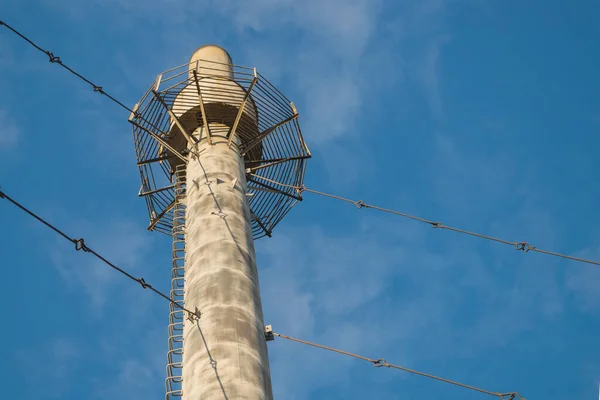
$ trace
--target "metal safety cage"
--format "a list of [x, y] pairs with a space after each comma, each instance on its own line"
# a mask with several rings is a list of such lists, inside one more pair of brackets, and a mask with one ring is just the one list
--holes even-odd
[[252, 221], [252, 230], [254, 239], [270, 235], [276, 225], [302, 197], [297, 188], [303, 184], [306, 160], [312, 156], [301, 134], [296, 107], [266, 79], [253, 68], [244, 67], [200, 60], [163, 72], [135, 106], [129, 120], [133, 126], [134, 143], [141, 180], [140, 196], [145, 197], [150, 219], [149, 230], [154, 230], [171, 235], [173, 225], [173, 209], [175, 204], [174, 179], [176, 168], [187, 162], [194, 145], [200, 139], [193, 134], [200, 127], [209, 127], [203, 140], [211, 140], [210, 124], [215, 122], [227, 127], [226, 132], [212, 132], [227, 137], [230, 145], [237, 146], [244, 161]]

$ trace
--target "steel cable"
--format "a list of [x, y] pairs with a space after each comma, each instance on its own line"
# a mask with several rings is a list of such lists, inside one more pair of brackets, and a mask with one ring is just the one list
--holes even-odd
[[435, 221], [429, 220], [394, 210], [384, 208], [366, 203], [361, 200], [356, 201], [327, 193], [302, 187], [295, 188], [300, 192], [307, 192], [326, 197], [354, 204], [359, 208], [368, 208], [396, 215], [428, 224], [435, 228], [443, 229], [492, 241], [512, 246], [521, 251], [526, 252], [531, 251], [584, 263], [600, 266], [600, 262], [596, 261], [567, 255], [538, 248], [526, 242], [510, 241], [486, 235], [473, 232], [450, 226]]
[[125, 276], [131, 280], [136, 282], [141, 285], [143, 289], [148, 289], [168, 301], [176, 307], [186, 312], [187, 312], [189, 320], [195, 320], [200, 318], [201, 314], [199, 310], [191, 311], [169, 297], [145, 281], [144, 278], [137, 278], [108, 260], [104, 257], [86, 245], [83, 238], [78, 239], [72, 238], [58, 228], [25, 207], [2, 191], [0, 191], [0, 199], [5, 199], [29, 215], [49, 228], [68, 241], [74, 244], [77, 251], [82, 250], [93, 255], [107, 265]]
[[[527, 252], [531, 251], [571, 260], [600, 266], [600, 262], [567, 255], [537, 248], [526, 242], [514, 242], [453, 227], [444, 225], [440, 222], [429, 220], [398, 211], [365, 203], [361, 200], [357, 201], [308, 188], [304, 186], [299, 187], [283, 184], [275, 181], [270, 181], [281, 186], [295, 189], [299, 194], [307, 192], [353, 204], [359, 208], [369, 208], [425, 223], [435, 228], [444, 229], [512, 246], [521, 251]], [[0, 199], [5, 199], [75, 245], [77, 251], [82, 250], [90, 253], [112, 268], [139, 284], [145, 289], [149, 289], [177, 307], [187, 312], [190, 319], [194, 320], [200, 317], [200, 310], [192, 311], [182, 306], [163, 293], [153, 287], [142, 278], [137, 278], [112, 263], [86, 245], [83, 238], [77, 239], [71, 238], [62, 231], [29, 210], [0, 190]], [[301, 343], [357, 358], [371, 363], [375, 366], [393, 368], [441, 381], [486, 394], [496, 396], [503, 399], [523, 399], [518, 393], [514, 392], [504, 394], [484, 390], [396, 365], [387, 363], [384, 359], [376, 360], [324, 346], [275, 333], [276, 336]], [[50, 51], [43, 48], [5, 22], [0, 21], [0, 26], [4, 26], [39, 51], [49, 57], [49, 61], [59, 65], [92, 87], [94, 91], [100, 93], [124, 109], [133, 114], [138, 115], [134, 110], [104, 91], [102, 86], [97, 85], [67, 65], [57, 56]], [[270, 180], [263, 177], [259, 177], [264, 180]]]
[[330, 347], [307, 341], [295, 338], [274, 332], [272, 332], [273, 335], [278, 337], [310, 346], [362, 360], [370, 363], [377, 367], [384, 367], [398, 369], [413, 374], [436, 380], [456, 386], [506, 400], [511, 400], [515, 399], [526, 400], [517, 392], [511, 392], [503, 393], [490, 391], [455, 381], [430, 374], [418, 371], [405, 367], [389, 363], [384, 358], [376, 359], [372, 359], [367, 357]]
[[[444, 229], [512, 246], [521, 251], [527, 252], [531, 251], [579, 262], [600, 266], [600, 261], [596, 261], [567, 255], [537, 248], [526, 242], [509, 241], [498, 238], [444, 225], [440, 222], [436, 222], [397, 211], [365, 203], [361, 200], [357, 201], [304, 187], [291, 186], [270, 180], [264, 177], [259, 178], [285, 187], [292, 188], [300, 193], [307, 192], [354, 204], [360, 208], [368, 208], [400, 216], [428, 224], [435, 228]], [[95, 84], [62, 62], [58, 56], [56, 56], [51, 52], [42, 48], [30, 39], [6, 23], [0, 20], [0, 26], [4, 26], [11, 31], [27, 42], [36, 49], [48, 56], [50, 62], [58, 64], [91, 86], [95, 92], [102, 94], [129, 112], [139, 116], [139, 114], [132, 109], [126, 106], [121, 102], [105, 92], [102, 87]]]
[[4, 26], [18, 36], [30, 44], [34, 48], [48, 56], [50, 62], [59, 65], [92, 87], [94, 91], [99, 93], [105, 96], [118, 105], [133, 114], [137, 114], [134, 110], [104, 91], [103, 87], [95, 84], [85, 77], [64, 63], [61, 58], [55, 55], [51, 51], [43, 49], [29, 38], [5, 22], [0, 20], [0, 26]]
[[427, 224], [434, 228], [443, 229], [496, 242], [514, 247], [519, 251], [528, 252], [535, 252], [579, 262], [600, 266], [600, 261], [598, 261], [571, 256], [559, 253], [538, 248], [526, 242], [510, 241], [446, 225], [438, 221], [430, 220], [394, 210], [381, 207], [365, 203], [362, 199], [358, 201], [309, 188], [305, 186], [291, 186], [262, 177], [261, 179], [280, 186], [294, 189], [299, 194], [306, 192], [329, 198], [348, 203], [353, 204], [360, 209], [366, 208], [388, 213]]

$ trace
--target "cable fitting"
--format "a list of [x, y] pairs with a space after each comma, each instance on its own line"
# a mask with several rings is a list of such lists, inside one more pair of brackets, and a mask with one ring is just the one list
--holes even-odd
[[390, 367], [390, 364], [387, 363], [385, 359], [381, 358], [380, 359], [373, 361], [372, 362], [375, 367]]
[[430, 223], [433, 228], [436, 228], [443, 229], [446, 227], [440, 222], [432, 222]]
[[202, 312], [196, 307], [194, 312], [188, 312], [188, 318], [186, 318], [192, 322], [192, 323], [198, 320], [200, 320]]
[[265, 337], [266, 341], [272, 341], [275, 339], [274, 334], [272, 329], [272, 325], [268, 325], [266, 326], [265, 327]]
[[73, 240], [76, 250], [78, 251], [82, 250], [86, 252], [89, 252], [89, 250], [85, 244], [83, 238], [79, 238], [81, 239]]
[[369, 206], [365, 204], [363, 200], [360, 200], [354, 203], [357, 207], [357, 208], [361, 209], [362, 208], [366, 208]]
[[515, 244], [517, 250], [520, 251], [528, 252], [535, 249], [535, 247], [530, 245], [526, 242], [519, 242]]
[[104, 92], [103, 93], [103, 88], [100, 86], [93, 85], [93, 91], [95, 92], [99, 92], [103, 94]]
[[502, 394], [499, 396], [503, 399], [508, 400], [512, 400], [516, 399], [525, 400], [518, 392], [511, 392], [513, 393], [508, 393]]
[[50, 63], [61, 63], [60, 57], [54, 55], [52, 52], [48, 51], [45, 53], [48, 55]]
[[227, 217], [227, 213], [226, 215], [223, 211], [219, 210], [218, 212], [211, 212], [212, 215], [215, 215], [223, 219], [226, 219]]
[[143, 289], [146, 289], [152, 286], [148, 284], [147, 284], [143, 278], [139, 278], [138, 280], [137, 278], [138, 283], [140, 283], [140, 285], [141, 285]]

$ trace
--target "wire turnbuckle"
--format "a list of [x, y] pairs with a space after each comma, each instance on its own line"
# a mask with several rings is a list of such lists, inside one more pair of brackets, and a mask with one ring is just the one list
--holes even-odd
[[528, 252], [535, 249], [535, 247], [531, 245], [526, 242], [519, 242], [515, 244], [517, 250], [520, 251]]

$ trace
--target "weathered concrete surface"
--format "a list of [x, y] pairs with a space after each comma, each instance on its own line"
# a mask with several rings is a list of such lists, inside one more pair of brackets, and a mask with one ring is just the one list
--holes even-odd
[[[213, 137], [213, 145], [200, 144], [200, 161], [190, 160], [187, 171], [186, 261], [185, 278], [185, 304], [190, 308], [198, 307], [202, 313], [199, 326], [187, 321], [184, 330], [183, 380], [184, 400], [241, 399], [272, 399], [271, 385], [254, 247], [250, 222], [250, 213], [245, 193], [246, 185], [243, 164], [235, 146], [229, 149], [225, 140]], [[216, 361], [216, 369], [211, 364], [211, 359]]]
[[[199, 322], [186, 321], [184, 329], [183, 378], [183, 399], [188, 400], [221, 400], [225, 399], [272, 400], [271, 382], [260, 295], [249, 207], [246, 195], [246, 184], [244, 166], [235, 142], [229, 149], [225, 136], [229, 127], [216, 123], [210, 123], [213, 144], [209, 145], [204, 138], [199, 145], [199, 160], [191, 158], [187, 167], [185, 293], [184, 300], [186, 307], [193, 309], [197, 307], [203, 313]], [[206, 58], [216, 51], [213, 47], [204, 56], [200, 48], [193, 57]], [[202, 127], [194, 133], [200, 137], [205, 137]]]

